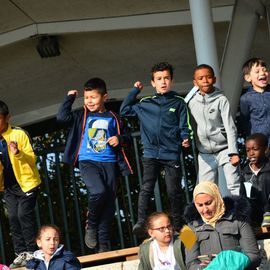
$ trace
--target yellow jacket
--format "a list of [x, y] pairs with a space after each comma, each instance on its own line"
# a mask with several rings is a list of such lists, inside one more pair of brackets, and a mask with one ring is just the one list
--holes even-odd
[[[27, 192], [32, 189], [38, 186], [41, 182], [38, 170], [36, 166], [36, 157], [35, 155], [27, 133], [22, 129], [18, 127], [14, 127], [9, 124], [7, 130], [2, 134], [8, 145], [10, 141], [16, 141], [18, 145], [19, 153], [16, 155], [13, 154], [8, 147], [8, 152], [12, 167], [17, 181], [23, 191], [23, 192]], [[0, 191], [4, 191], [4, 183], [3, 166], [0, 161]]]

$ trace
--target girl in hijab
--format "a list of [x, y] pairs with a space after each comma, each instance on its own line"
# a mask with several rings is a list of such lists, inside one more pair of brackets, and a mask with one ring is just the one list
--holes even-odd
[[[223, 251], [231, 251], [230, 256], [237, 254], [245, 258], [245, 266], [241, 268], [233, 268], [236, 269], [244, 269], [253, 270], [259, 265], [261, 261], [257, 244], [253, 230], [249, 224], [250, 208], [248, 201], [244, 198], [238, 196], [228, 197], [223, 199], [216, 184], [209, 181], [203, 181], [196, 186], [193, 193], [193, 203], [185, 208], [185, 218], [191, 228], [196, 235], [197, 239], [191, 250], [186, 249], [186, 265], [188, 270], [211, 269], [211, 260]], [[231, 267], [222, 269], [234, 269]], [[232, 261], [231, 259], [226, 261]]]

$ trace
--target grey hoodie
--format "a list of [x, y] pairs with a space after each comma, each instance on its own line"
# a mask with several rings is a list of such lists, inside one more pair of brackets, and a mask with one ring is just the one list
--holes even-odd
[[209, 94], [201, 95], [199, 91], [196, 92], [189, 102], [188, 105], [193, 118], [197, 126], [197, 133], [196, 137], [197, 145], [199, 152], [204, 153], [216, 153], [227, 148], [229, 149], [229, 154], [238, 154], [237, 141], [237, 130], [230, 112], [230, 107], [228, 99], [224, 96], [221, 90], [215, 88], [214, 92]]

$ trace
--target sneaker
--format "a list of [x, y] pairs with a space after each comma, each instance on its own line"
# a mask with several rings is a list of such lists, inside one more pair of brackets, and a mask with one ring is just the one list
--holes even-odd
[[88, 248], [93, 249], [97, 246], [97, 230], [92, 228], [86, 227], [85, 232], [85, 243]]
[[28, 261], [34, 258], [33, 253], [31, 252], [21, 252], [18, 256], [16, 253], [17, 257], [14, 260], [12, 264], [8, 267], [12, 269], [16, 268], [23, 267], [26, 265], [27, 261]]
[[145, 224], [144, 222], [140, 222], [138, 221], [133, 227], [133, 234], [134, 234], [139, 237], [144, 237], [146, 235], [146, 231]]
[[265, 212], [263, 216], [263, 221], [261, 225], [261, 227], [270, 227], [270, 212]]

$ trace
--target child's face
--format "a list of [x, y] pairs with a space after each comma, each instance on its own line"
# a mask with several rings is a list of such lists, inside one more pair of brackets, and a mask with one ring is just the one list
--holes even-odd
[[153, 80], [151, 80], [151, 83], [154, 88], [155, 88], [157, 93], [164, 94], [170, 91], [172, 84], [172, 80], [171, 75], [168, 69], [163, 71], [158, 71], [153, 74]]
[[256, 164], [254, 165], [260, 164], [261, 160], [262, 160], [265, 158], [267, 147], [263, 146], [259, 139], [258, 140], [254, 139], [255, 140], [247, 140], [245, 144], [246, 149], [246, 153], [249, 160], [251, 164]]
[[106, 109], [105, 108], [104, 104], [107, 99], [108, 95], [107, 94], [103, 95], [102, 95], [96, 90], [93, 90], [89, 91], [84, 91], [84, 104], [90, 112], [102, 112]]
[[249, 74], [245, 75], [244, 77], [246, 81], [252, 84], [254, 90], [257, 91], [263, 91], [266, 87], [268, 83], [268, 72], [267, 68], [260, 65], [253, 65], [251, 69]]
[[45, 259], [48, 260], [49, 260], [59, 246], [59, 235], [57, 231], [53, 228], [47, 228], [41, 232], [41, 235], [39, 239], [37, 239], [37, 244], [40, 249], [44, 252]]
[[8, 126], [9, 115], [5, 116], [7, 115], [0, 114], [0, 135], [4, 132], [5, 132]]
[[194, 75], [193, 84], [198, 87], [202, 95], [207, 94], [205, 93], [210, 93], [214, 90], [213, 85], [215, 84], [216, 80], [216, 78], [209, 68], [203, 68], [195, 71]]
[[152, 228], [150, 229], [148, 229], [148, 234], [160, 244], [166, 245], [170, 245], [169, 244], [173, 236], [173, 229], [170, 220], [165, 216], [161, 216], [159, 217], [153, 221]]

